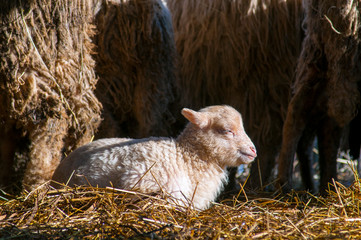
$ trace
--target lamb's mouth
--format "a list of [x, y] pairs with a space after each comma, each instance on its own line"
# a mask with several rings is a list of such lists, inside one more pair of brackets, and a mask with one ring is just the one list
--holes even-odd
[[248, 153], [243, 151], [239, 151], [239, 153], [243, 156], [247, 158], [247, 162], [250, 162], [254, 160], [257, 156], [256, 154], [252, 153]]

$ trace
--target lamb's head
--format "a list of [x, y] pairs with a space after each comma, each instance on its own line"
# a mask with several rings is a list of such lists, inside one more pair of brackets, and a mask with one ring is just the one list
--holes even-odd
[[220, 106], [212, 106], [204, 108], [198, 111], [194, 111], [190, 109], [184, 108], [181, 113], [191, 122], [186, 127], [180, 138], [184, 137], [186, 141], [190, 141], [193, 146], [200, 151], [204, 150], [204, 153], [211, 157], [209, 159], [215, 159], [222, 167], [231, 166], [238, 166], [241, 164], [246, 164], [252, 162], [257, 155], [256, 150], [254, 145], [244, 130], [242, 118], [240, 112], [229, 106], [224, 105]]

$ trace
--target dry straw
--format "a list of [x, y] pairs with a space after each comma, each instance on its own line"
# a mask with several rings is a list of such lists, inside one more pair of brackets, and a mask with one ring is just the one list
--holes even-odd
[[[141, 239], [146, 238], [153, 239], [166, 238], [189, 239], [203, 239], [207, 238], [216, 239], [308, 239], [359, 239], [361, 235], [361, 220], [360, 213], [361, 191], [361, 184], [358, 179], [349, 188], [336, 181], [330, 187], [328, 197], [318, 197], [306, 192], [293, 192], [288, 195], [262, 198], [248, 196], [248, 200], [242, 199], [235, 199], [214, 204], [210, 209], [203, 211], [198, 211], [188, 207], [183, 207], [172, 204], [172, 199], [146, 195], [136, 192], [110, 188], [103, 189], [90, 187], [69, 188], [61, 190], [54, 190], [49, 187], [42, 187], [30, 193], [25, 192], [17, 197], [6, 195], [0, 200], [0, 235], [4, 239], [87, 239], [130, 238]], [[245, 196], [244, 191], [237, 196]]]

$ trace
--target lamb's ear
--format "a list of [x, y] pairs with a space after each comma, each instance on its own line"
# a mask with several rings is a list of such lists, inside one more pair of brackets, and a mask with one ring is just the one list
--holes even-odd
[[194, 111], [190, 109], [186, 108], [183, 108], [181, 112], [183, 116], [189, 120], [189, 121], [197, 126], [202, 129], [203, 128], [207, 127], [209, 124], [209, 119], [207, 115], [207, 114], [200, 112]]

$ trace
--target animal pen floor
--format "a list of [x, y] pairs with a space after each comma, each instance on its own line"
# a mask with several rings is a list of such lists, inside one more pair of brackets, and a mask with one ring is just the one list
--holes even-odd
[[206, 211], [198, 211], [188, 208], [173, 205], [157, 196], [148, 196], [139, 193], [109, 188], [104, 189], [94, 188], [71, 188], [59, 191], [44, 187], [29, 193], [25, 192], [18, 196], [5, 195], [0, 201], [0, 239], [107, 239], [111, 238], [156, 239], [252, 239], [357, 239], [361, 238], [361, 219], [360, 215], [361, 193], [361, 183], [359, 179], [348, 187], [338, 182], [334, 182], [335, 188], [329, 191], [329, 196], [324, 197], [315, 196], [309, 193], [300, 191], [281, 196], [253, 197], [240, 191], [237, 198], [220, 203], [216, 203]]

